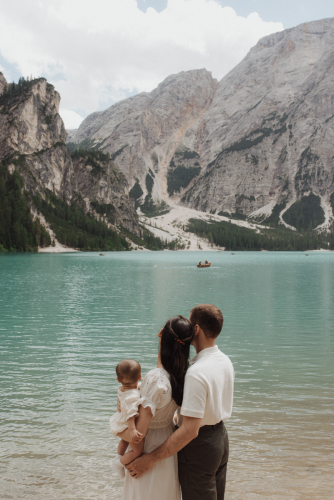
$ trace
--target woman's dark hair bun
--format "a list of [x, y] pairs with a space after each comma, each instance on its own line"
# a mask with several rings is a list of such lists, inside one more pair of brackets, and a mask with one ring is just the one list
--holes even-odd
[[184, 345], [188, 343], [190, 344], [193, 338], [193, 327], [190, 323], [189, 320], [182, 316], [177, 316], [167, 321], [163, 329], [165, 333], [172, 336], [174, 340], [178, 341]]
[[187, 318], [180, 315], [168, 320], [162, 330], [161, 345], [161, 362], [165, 370], [169, 373], [172, 390], [172, 397], [177, 404], [181, 407], [183, 396], [184, 381], [189, 362], [190, 347], [194, 334], [193, 327]]

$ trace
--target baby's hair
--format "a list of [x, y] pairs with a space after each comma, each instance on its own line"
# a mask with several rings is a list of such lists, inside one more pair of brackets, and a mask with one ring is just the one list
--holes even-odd
[[125, 384], [133, 384], [138, 381], [141, 374], [141, 368], [140, 364], [136, 361], [132, 359], [125, 359], [120, 362], [116, 367], [116, 373], [120, 383]]

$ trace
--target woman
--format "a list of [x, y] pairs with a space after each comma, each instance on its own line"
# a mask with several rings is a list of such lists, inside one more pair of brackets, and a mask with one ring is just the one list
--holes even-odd
[[[176, 316], [168, 321], [158, 335], [160, 344], [157, 367], [149, 372], [143, 380], [140, 391], [143, 402], [139, 409], [139, 415], [136, 421], [136, 429], [145, 435], [144, 448], [144, 453], [149, 453], [162, 444], [174, 431], [173, 415], [177, 407], [182, 405], [184, 381], [188, 365], [190, 346], [193, 336], [193, 327], [187, 319], [181, 316]], [[180, 500], [181, 496], [178, 478], [177, 456], [175, 455], [156, 464], [145, 474], [137, 479], [132, 478], [127, 470], [126, 473], [122, 500]], [[129, 442], [128, 429], [119, 436]]]

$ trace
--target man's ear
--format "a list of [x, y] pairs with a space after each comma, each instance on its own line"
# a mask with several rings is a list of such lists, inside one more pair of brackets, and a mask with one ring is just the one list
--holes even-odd
[[141, 373], [138, 380], [141, 381], [142, 379], [142, 375]]
[[196, 337], [199, 333], [200, 328], [198, 324], [197, 324], [195, 325], [194, 326], [194, 334]]

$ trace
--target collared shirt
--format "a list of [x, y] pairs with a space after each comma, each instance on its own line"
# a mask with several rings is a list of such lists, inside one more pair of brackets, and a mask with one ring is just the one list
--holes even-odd
[[[183, 416], [202, 418], [201, 426], [208, 425], [214, 425], [222, 420], [224, 421], [230, 418], [232, 412], [234, 381], [234, 371], [232, 363], [228, 357], [218, 349], [218, 346], [202, 349], [193, 359], [191, 367], [186, 372], [183, 400], [181, 410], [178, 410], [178, 417]], [[178, 418], [178, 426], [182, 423], [180, 418]]]

